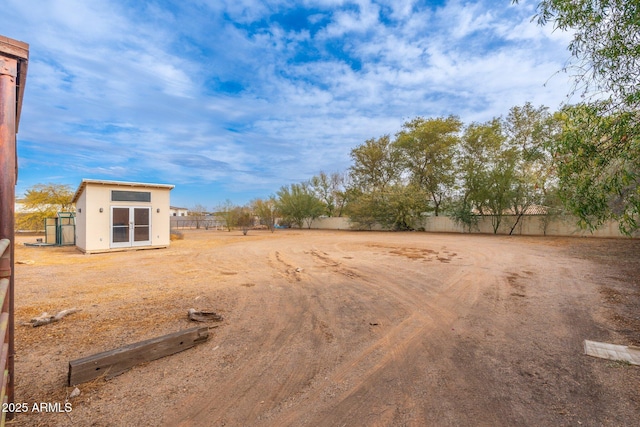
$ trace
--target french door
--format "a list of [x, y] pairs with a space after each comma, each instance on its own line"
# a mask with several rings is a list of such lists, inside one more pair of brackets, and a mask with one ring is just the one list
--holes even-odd
[[151, 245], [150, 214], [150, 208], [146, 207], [111, 207], [111, 248], [139, 246]]

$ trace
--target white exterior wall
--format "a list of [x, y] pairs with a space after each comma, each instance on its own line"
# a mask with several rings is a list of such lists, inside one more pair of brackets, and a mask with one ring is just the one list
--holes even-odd
[[168, 189], [163, 190], [159, 189], [153, 190], [151, 196], [152, 200], [151, 219], [152, 224], [151, 235], [152, 242], [154, 246], [161, 246], [168, 247], [170, 243], [170, 216], [168, 215], [170, 203], [170, 190]]
[[76, 226], [75, 230], [76, 236], [76, 247], [82, 251], [86, 253], [86, 232], [87, 228], [86, 223], [86, 192], [82, 192], [78, 198], [75, 204], [76, 208], [76, 216], [75, 220]]
[[[111, 248], [111, 207], [150, 207], [150, 236], [151, 244], [146, 246], [134, 246], [135, 249], [149, 248], [168, 247], [170, 243], [170, 221], [169, 212], [171, 188], [157, 188], [144, 186], [118, 185], [111, 185], [87, 182], [85, 188], [76, 199], [76, 246], [82, 251], [87, 253], [123, 250], [123, 248]], [[111, 201], [111, 190], [126, 191], [147, 191], [151, 193], [151, 202], [133, 202]]]
[[188, 209], [186, 208], [172, 207], [170, 207], [170, 216], [184, 217], [188, 216]]

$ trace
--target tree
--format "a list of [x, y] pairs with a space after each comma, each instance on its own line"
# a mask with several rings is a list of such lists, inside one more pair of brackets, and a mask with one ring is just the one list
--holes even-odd
[[397, 144], [393, 143], [388, 134], [376, 139], [372, 138], [351, 151], [353, 163], [348, 173], [352, 183], [351, 188], [347, 191], [349, 202], [346, 209], [351, 221], [359, 227], [371, 229], [375, 224], [379, 224], [382, 228], [400, 230], [413, 229], [416, 224], [416, 220], [426, 208], [427, 195], [419, 186], [403, 181], [403, 154]]
[[580, 224], [593, 230], [608, 219], [620, 220], [620, 230], [627, 235], [638, 229], [640, 212], [640, 82], [640, 5], [637, 0], [544, 0], [539, 3], [537, 17], [539, 25], [553, 24], [554, 29], [574, 31], [573, 39], [569, 46], [572, 58], [567, 68], [575, 79], [574, 91], [582, 92], [588, 101], [584, 105], [566, 108], [561, 114], [564, 124], [563, 134], [554, 142], [555, 161], [558, 167], [562, 197], [568, 209], [580, 218]]
[[243, 235], [247, 235], [248, 231], [254, 224], [254, 216], [250, 208], [251, 207], [246, 206], [242, 207], [239, 206], [234, 209], [236, 213], [235, 214], [236, 224], [242, 229]]
[[466, 206], [477, 214], [488, 212], [487, 202], [488, 196], [486, 191], [488, 184], [488, 173], [487, 169], [491, 158], [490, 151], [495, 151], [500, 144], [500, 125], [498, 119], [483, 124], [477, 123], [472, 123], [466, 127], [457, 156], [457, 176], [459, 181], [461, 205]]
[[224, 203], [220, 204], [217, 208], [217, 215], [221, 217], [225, 222], [226, 229], [230, 232], [237, 224], [237, 214], [238, 212], [237, 207], [231, 200], [227, 199]]
[[329, 174], [322, 171], [317, 175], [313, 176], [308, 183], [309, 189], [325, 204], [325, 214], [330, 217], [335, 216], [341, 216], [345, 204], [344, 191], [344, 176], [337, 172]]
[[562, 218], [565, 212], [560, 195], [559, 187], [555, 186], [548, 189], [544, 194], [543, 203], [545, 210], [544, 214], [540, 218], [540, 229], [546, 237], [549, 226], [554, 222]]
[[640, 51], [638, 47], [640, 40], [640, 5], [637, 0], [545, 0], [538, 4], [537, 23], [542, 26], [552, 24], [554, 28], [564, 31], [573, 31], [573, 39], [568, 47], [573, 58], [567, 66], [567, 70], [574, 73], [576, 85], [575, 89], [587, 94], [597, 94], [600, 100], [605, 95], [617, 111], [637, 111], [640, 103]]
[[409, 172], [411, 181], [429, 197], [433, 203], [435, 216], [439, 215], [441, 204], [446, 195], [450, 193], [455, 180], [455, 172], [453, 166], [453, 157], [455, 148], [459, 141], [458, 134], [462, 127], [462, 123], [458, 117], [453, 116], [428, 119], [420, 117], [404, 123], [403, 128], [396, 136], [395, 144], [402, 154], [402, 163], [405, 169]]
[[348, 204], [346, 208], [346, 212], [353, 227], [361, 229], [367, 229], [371, 230], [377, 222], [380, 215], [376, 212], [377, 208], [382, 207], [382, 202], [377, 193], [369, 192], [370, 193], [365, 193], [355, 187], [349, 190], [351, 196]]
[[352, 194], [352, 178], [348, 172], [338, 173], [336, 172], [331, 175], [331, 180], [336, 183], [334, 190], [334, 198], [335, 208], [332, 216], [342, 217]]
[[[511, 195], [511, 210], [517, 217], [510, 230], [511, 234], [523, 216], [533, 204], [542, 204], [545, 200], [545, 195], [550, 191], [554, 184], [555, 178], [551, 154], [547, 147], [556, 132], [556, 123], [546, 107], [542, 106], [536, 108], [528, 101], [525, 105], [512, 107], [503, 123], [507, 145], [512, 149], [515, 156], [514, 174]], [[553, 198], [546, 198], [547, 203]]]
[[56, 184], [37, 184], [29, 188], [26, 192], [22, 200], [23, 212], [16, 212], [16, 228], [26, 230], [40, 230], [44, 228], [44, 219], [56, 216], [58, 212], [71, 211], [73, 210], [72, 200], [74, 193], [68, 185]]
[[400, 163], [400, 153], [393, 145], [388, 134], [376, 139], [373, 138], [368, 140], [363, 144], [353, 149], [350, 155], [354, 162], [350, 169], [350, 175], [352, 179], [353, 185], [357, 187], [364, 192], [381, 191], [385, 191], [387, 187], [397, 182], [400, 177], [401, 166]]
[[251, 207], [253, 211], [258, 217], [262, 224], [266, 225], [271, 232], [274, 232], [276, 220], [277, 220], [279, 213], [277, 206], [276, 200], [274, 196], [271, 196], [267, 199], [256, 199], [251, 202]]
[[394, 230], [412, 230], [419, 226], [419, 221], [422, 217], [422, 213], [426, 210], [426, 203], [428, 196], [419, 188], [412, 184], [406, 185], [396, 184], [383, 191], [376, 191], [364, 193], [356, 190], [347, 208], [350, 222], [359, 228], [372, 229], [374, 225], [379, 224], [383, 229]]
[[[553, 154], [556, 161], [561, 197], [569, 210], [580, 218], [580, 225], [593, 230], [609, 219], [620, 220], [620, 230], [624, 233], [629, 234], [638, 229], [638, 218], [640, 211], [640, 138], [636, 135], [629, 135], [626, 122], [635, 120], [632, 113], [622, 113], [603, 115], [597, 106], [585, 104], [564, 108], [558, 115], [562, 123], [562, 131], [553, 145]], [[620, 152], [618, 142], [633, 139], [635, 146], [625, 150], [624, 155]]]
[[485, 191], [486, 199], [486, 204], [489, 208], [494, 234], [496, 234], [502, 222], [504, 214], [513, 206], [514, 192], [514, 186], [518, 186], [519, 182], [516, 175], [517, 152], [512, 148], [507, 148], [493, 153], [491, 161], [486, 171], [487, 175], [486, 179], [487, 187]]
[[[504, 213], [510, 206], [515, 174], [516, 151], [511, 147], [507, 146], [500, 119], [496, 118], [483, 124], [472, 123], [466, 129], [462, 140], [460, 156], [458, 160], [458, 164], [462, 190], [462, 195], [457, 203], [459, 210], [457, 216], [461, 221], [469, 219], [468, 211], [481, 215], [491, 215], [491, 219], [494, 233], [496, 233], [502, 221]], [[471, 222], [465, 225], [471, 226]]]
[[289, 186], [283, 186], [277, 194], [276, 208], [282, 215], [286, 221], [296, 224], [301, 229], [305, 223], [309, 229], [313, 221], [321, 215], [324, 210], [324, 205], [310, 190], [308, 186], [304, 184], [292, 184]]
[[[200, 204], [195, 205], [189, 209], [189, 216], [195, 221], [196, 225], [196, 229], [200, 229], [205, 221], [206, 217], [207, 211], [206, 207]], [[208, 226], [206, 223], [204, 225], [208, 230]]]
[[472, 228], [477, 227], [479, 216], [473, 211], [473, 207], [468, 199], [462, 198], [458, 198], [451, 204], [449, 216], [457, 224], [465, 228], [465, 226], [470, 233]]
[[377, 219], [383, 228], [397, 230], [413, 230], [423, 225], [418, 222], [422, 219], [422, 215], [427, 209], [427, 201], [429, 196], [423, 189], [412, 183], [405, 185], [396, 185], [390, 188], [384, 195], [384, 199], [382, 205], [381, 215]]

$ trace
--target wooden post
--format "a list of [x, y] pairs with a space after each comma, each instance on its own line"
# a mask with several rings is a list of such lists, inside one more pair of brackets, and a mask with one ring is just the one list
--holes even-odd
[[[15, 353], [14, 340], [14, 223], [15, 189], [17, 177], [17, 161], [16, 140], [24, 90], [28, 58], [28, 44], [0, 36], [0, 239], [7, 239], [9, 242], [7, 250], [0, 266], [0, 274], [8, 279], [7, 294], [4, 300], [2, 311], [7, 314], [6, 340], [7, 354], [6, 366], [0, 367], [7, 377], [6, 394], [8, 403], [14, 403], [14, 357]], [[13, 412], [7, 412], [8, 419], [13, 418]]]
[[197, 327], [136, 343], [69, 362], [68, 386], [76, 385], [103, 376], [110, 378], [123, 372], [138, 364], [158, 359], [190, 348], [208, 339], [208, 327]]

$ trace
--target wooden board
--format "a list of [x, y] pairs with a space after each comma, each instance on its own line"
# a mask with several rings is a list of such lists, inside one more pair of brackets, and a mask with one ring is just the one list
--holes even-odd
[[143, 341], [112, 350], [75, 360], [69, 362], [68, 386], [76, 385], [104, 375], [107, 379], [117, 375], [138, 364], [158, 359], [190, 348], [208, 339], [208, 327], [196, 327], [163, 336]]
[[628, 346], [597, 342], [588, 340], [584, 340], [584, 350], [587, 355], [600, 358], [618, 361], [627, 362], [634, 365], [640, 365], [640, 348], [635, 346]]

